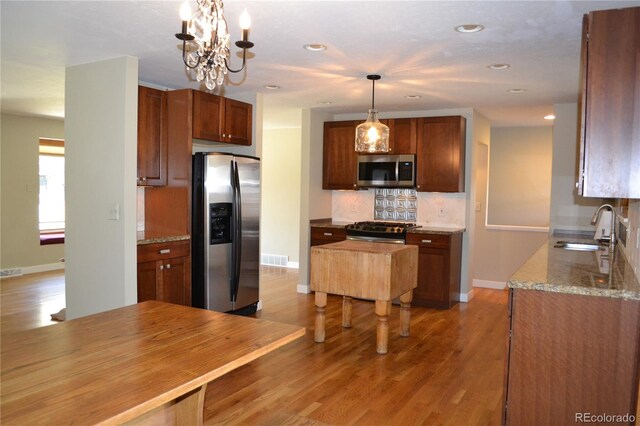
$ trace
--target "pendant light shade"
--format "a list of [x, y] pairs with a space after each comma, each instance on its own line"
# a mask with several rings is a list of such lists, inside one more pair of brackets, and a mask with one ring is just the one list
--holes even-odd
[[381, 79], [380, 75], [368, 75], [367, 79], [372, 81], [372, 106], [368, 113], [367, 120], [356, 127], [355, 144], [355, 151], [360, 152], [389, 152], [389, 128], [378, 120], [377, 115], [377, 111], [375, 108], [375, 81]]

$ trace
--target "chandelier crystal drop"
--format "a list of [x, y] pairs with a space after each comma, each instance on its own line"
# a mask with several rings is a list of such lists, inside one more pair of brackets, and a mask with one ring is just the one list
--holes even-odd
[[377, 115], [378, 112], [375, 108], [375, 81], [381, 78], [379, 75], [368, 75], [367, 79], [372, 81], [372, 106], [369, 110], [367, 120], [356, 127], [355, 144], [355, 152], [389, 152], [389, 128], [378, 120]]
[[246, 51], [255, 45], [247, 39], [250, 25], [250, 17], [245, 9], [240, 18], [240, 24], [242, 31], [242, 38], [234, 44], [243, 50], [242, 65], [239, 69], [233, 69], [229, 67], [230, 45], [230, 38], [221, 0], [197, 0], [197, 10], [192, 16], [188, 1], [183, 4], [180, 10], [182, 25], [181, 32], [174, 35], [183, 42], [182, 51], [182, 59], [188, 71], [194, 71], [197, 82], [204, 82], [207, 90], [213, 90], [218, 86], [222, 85], [228, 72], [237, 73], [244, 69], [246, 62]]

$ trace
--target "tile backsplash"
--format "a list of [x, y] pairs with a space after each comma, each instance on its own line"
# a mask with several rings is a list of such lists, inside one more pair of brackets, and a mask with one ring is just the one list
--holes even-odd
[[417, 209], [418, 201], [415, 189], [380, 188], [374, 189], [374, 219], [379, 220], [386, 220], [416, 222], [417, 220]]
[[[466, 205], [465, 193], [432, 193], [416, 192], [412, 189], [408, 190], [385, 189], [392, 192], [376, 196], [376, 189], [355, 191], [332, 191], [332, 218], [336, 221], [352, 222], [379, 219], [379, 215], [387, 212], [383, 220], [408, 221], [436, 227], [441, 226], [445, 227], [449, 226], [465, 227]], [[392, 191], [410, 191], [408, 195], [404, 193], [397, 194]], [[417, 201], [415, 210], [413, 204]], [[406, 216], [410, 219], [401, 219]], [[412, 199], [414, 194], [417, 199]], [[412, 216], [415, 211], [415, 219]], [[395, 214], [396, 219], [391, 218]]]

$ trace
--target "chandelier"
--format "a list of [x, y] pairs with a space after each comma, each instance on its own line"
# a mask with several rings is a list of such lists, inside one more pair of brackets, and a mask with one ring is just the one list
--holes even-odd
[[368, 116], [365, 122], [361, 123], [356, 127], [355, 144], [355, 151], [360, 152], [389, 152], [389, 128], [378, 120], [377, 115], [378, 112], [375, 108], [375, 81], [380, 79], [381, 75], [367, 75], [367, 79], [372, 81], [372, 105], [368, 112]]
[[181, 32], [175, 35], [182, 43], [182, 59], [187, 68], [195, 71], [198, 83], [204, 81], [207, 89], [211, 90], [223, 84], [227, 72], [237, 73], [244, 69], [246, 61], [246, 51], [255, 45], [247, 39], [250, 25], [250, 18], [245, 8], [240, 17], [240, 26], [242, 30], [242, 39], [235, 42], [236, 46], [242, 49], [242, 66], [238, 69], [229, 68], [229, 54], [230, 38], [226, 21], [224, 17], [223, 4], [222, 0], [197, 0], [197, 11], [192, 15], [188, 0], [181, 6], [180, 13], [182, 24]]

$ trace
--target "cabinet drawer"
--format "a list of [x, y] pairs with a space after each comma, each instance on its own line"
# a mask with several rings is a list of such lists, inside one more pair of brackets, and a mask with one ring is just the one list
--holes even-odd
[[311, 245], [326, 244], [326, 243], [342, 241], [346, 239], [346, 230], [342, 228], [312, 227], [311, 230]]
[[406, 239], [406, 243], [409, 244], [418, 245], [422, 247], [431, 247], [446, 248], [450, 246], [450, 235], [436, 234], [412, 233], [407, 233]]
[[189, 256], [190, 252], [190, 240], [181, 241], [164, 243], [157, 243], [137, 246], [138, 263], [143, 262], [153, 261], [179, 257]]

